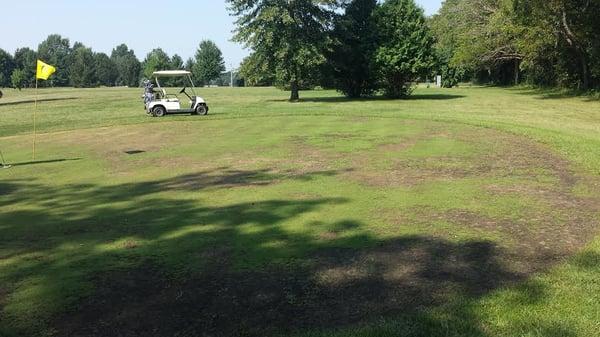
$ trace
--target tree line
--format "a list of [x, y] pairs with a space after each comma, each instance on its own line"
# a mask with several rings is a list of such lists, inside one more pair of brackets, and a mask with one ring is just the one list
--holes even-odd
[[436, 49], [442, 62], [447, 87], [451, 86], [458, 81], [468, 79], [503, 85], [525, 83], [542, 86], [555, 86], [576, 89], [587, 90], [600, 88], [600, 0], [446, 0], [439, 13], [431, 18], [429, 23], [436, 40]]
[[[445, 0], [438, 14], [426, 18], [422, 9], [410, 0], [226, 0], [231, 14], [237, 17], [234, 40], [243, 44], [252, 52], [241, 64], [239, 72], [244, 83], [251, 86], [274, 85], [290, 91], [290, 100], [298, 100], [300, 90], [319, 86], [336, 89], [351, 98], [382, 93], [390, 97], [404, 97], [410, 94], [413, 82], [433, 79], [434, 75], [442, 75], [444, 87], [451, 87], [465, 81], [503, 85], [525, 83], [534, 85], [589, 90], [600, 90], [600, 0]], [[176, 54], [170, 57], [160, 48], [153, 49], [141, 63], [126, 45], [117, 46], [110, 55], [95, 52], [80, 43], [69, 46], [69, 40], [57, 35], [51, 35], [34, 51], [27, 48], [18, 49], [13, 56], [0, 49], [0, 86], [32, 86], [35, 59], [40, 58], [58, 67], [58, 73], [49, 84], [59, 86], [138, 85], [141, 77], [148, 77], [154, 70], [173, 69], [186, 69], [193, 72], [195, 81], [202, 86], [216, 79], [223, 83], [222, 74], [225, 68], [221, 52], [212, 41], [202, 41], [194, 57], [185, 62]]]
[[503, 85], [525, 83], [542, 86], [554, 86], [587, 90], [600, 89], [600, 0], [445, 0], [438, 14], [428, 18], [413, 0], [322, 0], [228, 0], [232, 15], [238, 17], [235, 39], [251, 49], [252, 53], [241, 65], [240, 72], [248, 85], [276, 85], [291, 90], [291, 100], [299, 99], [298, 89], [317, 85], [335, 88], [350, 97], [366, 96], [381, 92], [391, 97], [401, 97], [410, 94], [412, 81], [432, 79], [434, 75], [442, 75], [444, 87], [451, 87], [462, 81], [470, 81]]
[[[138, 87], [142, 78], [150, 78], [152, 73], [159, 70], [184, 69], [191, 71], [195, 82], [200, 85], [207, 84], [220, 77], [225, 68], [223, 57], [220, 50], [214, 42], [207, 40], [201, 42], [193, 58], [189, 58], [185, 63], [179, 55], [175, 54], [171, 57], [159, 47], [148, 53], [143, 61], [138, 60], [133, 50], [125, 44], [118, 45], [112, 51], [110, 56], [104, 53], [95, 51], [79, 42], [75, 42], [71, 47], [69, 39], [56, 34], [52, 34], [39, 44], [38, 49], [22, 48], [17, 49], [13, 56], [0, 48], [0, 87], [12, 87], [20, 89], [35, 86], [36, 60], [40, 59], [56, 67], [57, 71], [52, 77], [50, 81], [38, 83], [42, 86], [62, 86], [85, 87], [112, 86], [123, 86]], [[164, 85], [178, 85], [177, 79], [169, 79]]]

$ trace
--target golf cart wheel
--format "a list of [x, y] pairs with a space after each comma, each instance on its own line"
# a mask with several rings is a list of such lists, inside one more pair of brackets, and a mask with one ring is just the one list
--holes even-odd
[[207, 115], [208, 113], [208, 108], [203, 104], [199, 104], [196, 108], [194, 113], [192, 114], [197, 115]]
[[166, 115], [166, 110], [164, 107], [160, 106], [157, 106], [153, 108], [152, 113], [154, 117], [162, 117]]

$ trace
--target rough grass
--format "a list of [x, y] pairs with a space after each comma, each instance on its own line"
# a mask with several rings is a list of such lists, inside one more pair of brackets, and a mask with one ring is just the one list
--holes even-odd
[[30, 135], [33, 91], [8, 91], [0, 102], [2, 151], [15, 166], [0, 173], [0, 335], [139, 336], [181, 335], [254, 336], [289, 334], [309, 336], [595, 336], [600, 330], [600, 242], [597, 238], [600, 218], [600, 103], [577, 98], [562, 98], [522, 89], [470, 88], [447, 90], [419, 89], [409, 101], [369, 100], [347, 101], [331, 91], [306, 92], [302, 103], [286, 103], [286, 94], [270, 88], [244, 89], [204, 89], [202, 93], [212, 107], [210, 117], [182, 116], [154, 119], [144, 116], [136, 89], [43, 89], [40, 94], [38, 158], [32, 163]]

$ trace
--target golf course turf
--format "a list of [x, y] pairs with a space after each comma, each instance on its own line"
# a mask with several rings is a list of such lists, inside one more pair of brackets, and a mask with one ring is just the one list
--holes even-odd
[[36, 159], [31, 159], [34, 90], [5, 90], [0, 103], [0, 149], [13, 168], [0, 171], [0, 336], [475, 336], [600, 336], [600, 102], [530, 89], [467, 87], [454, 89], [418, 88], [409, 100], [347, 100], [331, 90], [303, 91], [301, 103], [287, 103], [287, 93], [271, 88], [213, 88], [200, 90], [211, 108], [210, 116], [171, 116], [155, 118], [145, 117], [138, 89], [44, 89], [40, 90]]

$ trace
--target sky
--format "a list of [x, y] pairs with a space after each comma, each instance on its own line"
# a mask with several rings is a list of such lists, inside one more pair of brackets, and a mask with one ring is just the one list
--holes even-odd
[[[232, 67], [236, 68], [248, 52], [240, 45], [231, 41], [235, 18], [229, 16], [224, 0], [183, 0], [177, 1], [161, 0], [104, 0], [100, 1], [86, 0], [21, 0], [2, 3], [0, 48], [12, 53], [19, 47], [28, 47], [34, 49], [50, 34], [59, 34], [69, 39], [71, 44], [78, 41], [98, 52], [110, 53], [115, 46], [125, 42], [134, 51], [139, 59], [143, 60], [148, 52], [155, 48], [160, 47], [171, 56], [178, 53], [184, 60], [194, 55], [200, 41], [207, 39], [213, 40], [221, 49], [228, 69]], [[440, 8], [442, 0], [415, 0], [418, 4], [424, 8], [427, 15], [432, 15]]]

